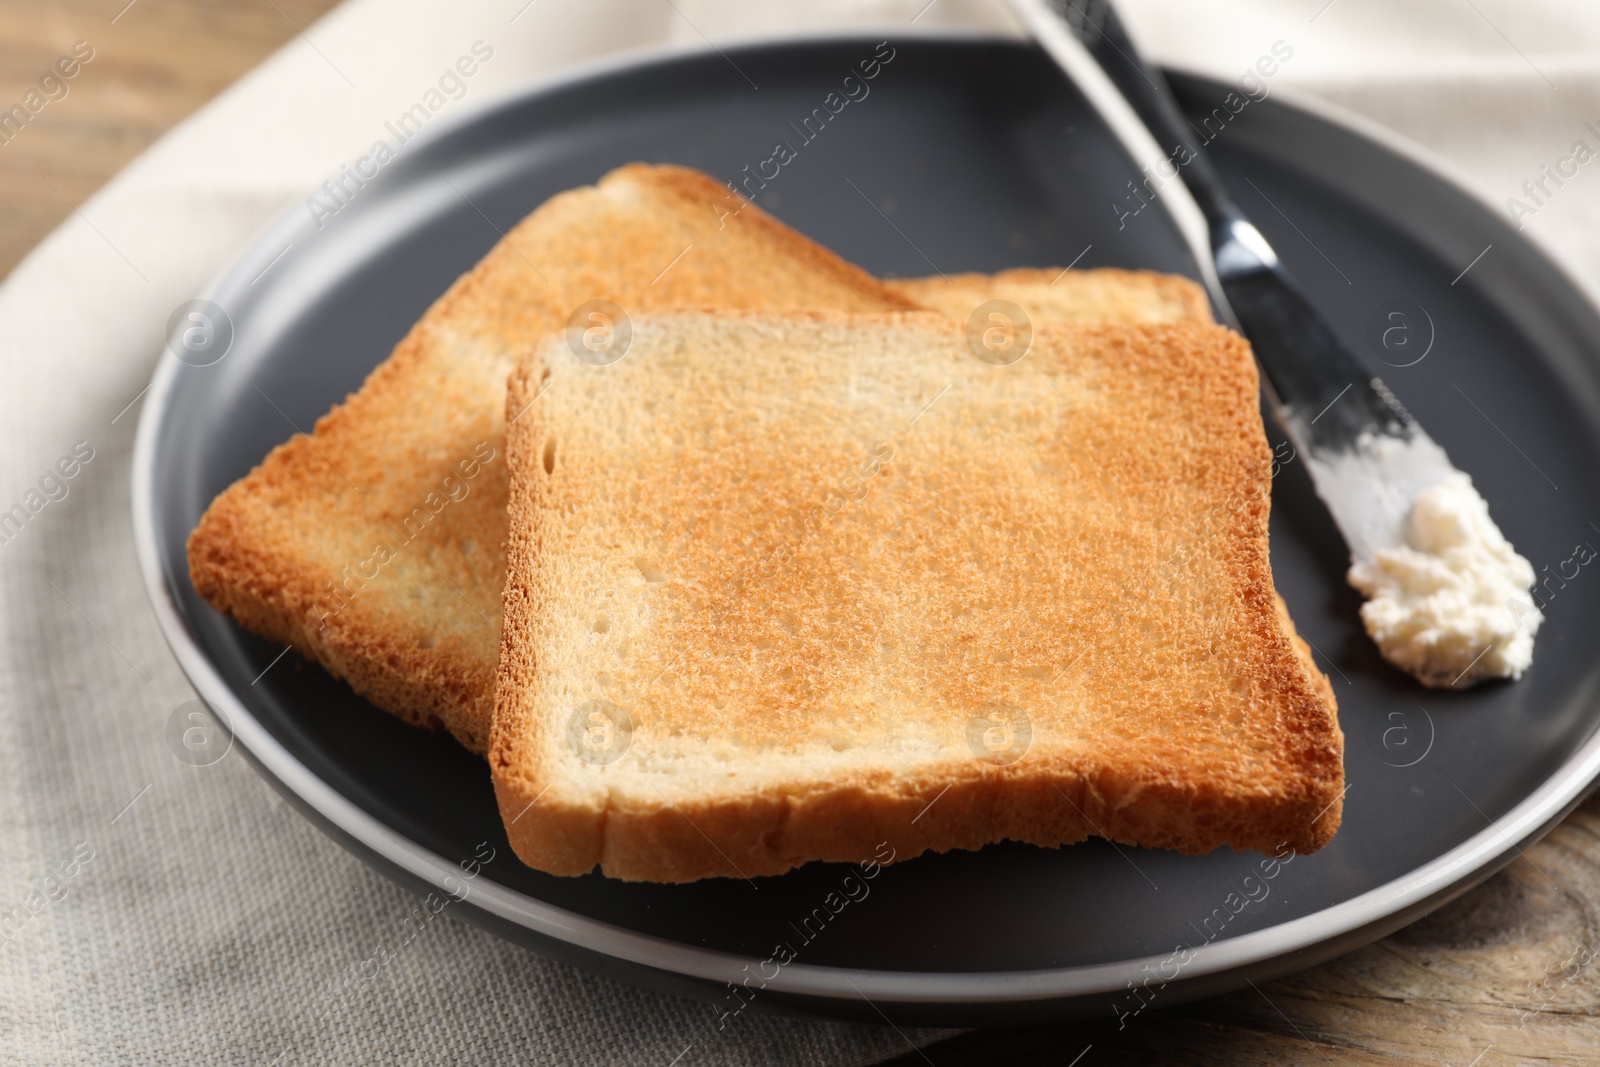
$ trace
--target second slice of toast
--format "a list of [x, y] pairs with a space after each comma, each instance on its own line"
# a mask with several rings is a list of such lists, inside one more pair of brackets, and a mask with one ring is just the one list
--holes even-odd
[[1150, 271], [1101, 268], [1080, 270], [1013, 268], [990, 274], [966, 273], [920, 278], [892, 279], [884, 283], [921, 306], [964, 321], [982, 302], [1002, 298], [1020, 305], [1035, 325], [1123, 325], [1215, 322], [1203, 287], [1186, 277]]
[[942, 316], [682, 315], [638, 318], [627, 353], [602, 367], [560, 336], [545, 341], [509, 382], [511, 501], [503, 632], [490, 760], [498, 800], [516, 854], [542, 871], [661, 881], [776, 874], [811, 860], [861, 860], [886, 841], [899, 857], [1014, 839], [1052, 846], [1096, 836], [1178, 850], [1320, 848], [1341, 818], [1342, 742], [1328, 683], [1298, 647], [1273, 590], [1267, 550], [1269, 463], [1250, 348], [1218, 326], [1036, 328], [1022, 358], [1003, 361]]

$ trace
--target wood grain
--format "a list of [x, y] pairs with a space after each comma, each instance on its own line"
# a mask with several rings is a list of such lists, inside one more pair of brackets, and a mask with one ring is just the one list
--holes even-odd
[[1087, 1047], [1077, 1067], [1159, 1063], [1165, 1065], [1377, 1065], [1420, 1064], [1491, 1067], [1513, 1064], [1600, 1064], [1600, 802], [1599, 797], [1585, 803], [1540, 843], [1474, 890], [1411, 926], [1373, 945], [1291, 977], [1196, 1004], [1140, 1014], [1119, 1031], [1108, 1010], [1107, 1022], [972, 1032], [893, 1059], [893, 1067], [960, 1067], [1000, 1063], [1068, 1064]]
[[[1551, 835], [1482, 886], [1404, 931], [1348, 956], [1283, 980], [1198, 1004], [1142, 1014], [1119, 1031], [1114, 1022], [973, 1032], [894, 1059], [895, 1066], [1048, 1063], [1085, 1067], [1147, 1063], [1213, 1065], [1435, 1064], [1482, 1067], [1519, 1063], [1600, 1063], [1600, 799], [1586, 804]], [[78, 41], [88, 41], [96, 56], [22, 132], [0, 147], [0, 274], [7, 274], [32, 246], [145, 147], [317, 18], [334, 0], [250, 0], [229, 4], [184, 0], [9, 0], [0, 0], [0, 112], [10, 108]]]
[[18, 104], [78, 41], [87, 42], [95, 57], [65, 84], [66, 96], [49, 102], [0, 149], [0, 274], [7, 275], [25, 254], [88, 197], [157, 137], [241, 76], [330, 7], [334, 0], [246, 0], [235, 4], [199, 0], [95, 0], [0, 0], [0, 113]]

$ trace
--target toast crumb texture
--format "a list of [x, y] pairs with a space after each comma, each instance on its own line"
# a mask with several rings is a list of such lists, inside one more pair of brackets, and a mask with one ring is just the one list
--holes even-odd
[[1198, 854], [1218, 848], [1313, 851], [1329, 841], [1341, 818], [1342, 743], [1330, 687], [1295, 636], [1272, 585], [1267, 548], [1270, 456], [1260, 421], [1255, 364], [1243, 339], [1217, 326], [1036, 327], [1025, 358], [1003, 367], [977, 359], [960, 322], [936, 315], [673, 314], [637, 317], [627, 355], [604, 367], [581, 361], [563, 337], [549, 338], [511, 375], [507, 409], [526, 413], [511, 426], [509, 567], [490, 766], [516, 853], [542, 871], [668, 882], [778, 874], [808, 860], [861, 861], [886, 840], [900, 858], [1012, 839], [1053, 847], [1093, 835]]
[[1036, 325], [1059, 324], [1156, 324], [1188, 322], [1206, 324], [1214, 322], [1207, 296], [1198, 284], [1184, 277], [1148, 271], [1105, 268], [1082, 270], [1015, 268], [992, 274], [963, 273], [940, 277], [889, 280], [886, 284], [923, 307], [964, 321], [981, 303], [994, 299], [1005, 299], [1020, 305]]
[[881, 283], [773, 219], [704, 174], [678, 167], [635, 164], [615, 170], [598, 184], [557, 195], [517, 226], [433, 306], [356, 393], [319, 420], [310, 436], [296, 435], [214, 501], [187, 545], [191, 579], [199, 595], [244, 626], [316, 660], [376, 705], [418, 726], [443, 727], [480, 755], [487, 748], [499, 638], [507, 495], [504, 382], [516, 359], [589, 300], [610, 300], [630, 315], [671, 305], [890, 312], [934, 303], [961, 318], [995, 295], [1021, 302], [1042, 321], [1107, 316], [1147, 322], [1152, 315], [1205, 314], [1204, 297], [1192, 283], [1147, 272], [1027, 270]]
[[505, 563], [507, 472], [504, 460], [505, 380], [516, 359], [590, 300], [609, 300], [629, 314], [672, 305], [891, 311], [916, 305], [697, 172], [672, 166], [629, 165], [598, 183], [557, 195], [513, 229], [432, 307], [358, 391], [318, 421], [311, 436], [296, 435], [215, 500], [187, 543], [191, 579], [199, 595], [252, 631], [297, 647], [380, 707], [412, 723], [449, 729], [468, 748], [482, 754], [488, 741]]

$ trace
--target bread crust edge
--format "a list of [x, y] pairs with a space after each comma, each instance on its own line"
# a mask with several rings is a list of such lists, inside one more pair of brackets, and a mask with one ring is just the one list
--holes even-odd
[[[513, 851], [529, 866], [555, 875], [582, 876], [596, 869], [618, 880], [679, 883], [710, 877], [755, 877], [781, 874], [810, 861], [860, 862], [880, 856], [886, 844], [897, 862], [925, 853], [978, 849], [1005, 839], [1054, 848], [1096, 836], [1127, 844], [1203, 855], [1224, 846], [1239, 851], [1312, 853], [1330, 842], [1343, 817], [1343, 738], [1330, 681], [1316, 666], [1272, 584], [1266, 537], [1271, 492], [1246, 494], [1239, 579], [1261, 643], [1278, 648], [1268, 686], [1282, 693], [1289, 774], [1245, 793], [1225, 792], [1198, 778], [1181, 782], [1155, 772], [1076, 767], [1066, 760], [1028, 761], [1002, 768], [966, 761], [921, 769], [909, 780], [880, 775], [877, 780], [803, 784], [798, 790], [635, 808], [565, 802], [525, 775], [514, 757], [519, 729], [524, 743], [536, 746], [544, 724], [506, 697], [526, 680], [516, 649], [532, 649], [534, 597], [511, 578], [531, 575], [537, 551], [537, 492], [519, 491], [513, 473], [502, 644], [490, 760], [496, 798]], [[1218, 326], [1141, 327], [1224, 333], [1237, 358], [1233, 370], [1246, 432], [1261, 463], [1260, 481], [1269, 487], [1270, 450], [1258, 416], [1258, 375], [1246, 341]], [[507, 461], [511, 471], [531, 470], [545, 433], [535, 416], [508, 434]], [[508, 381], [507, 410], [524, 411], [544, 379], [538, 351], [522, 362]]]

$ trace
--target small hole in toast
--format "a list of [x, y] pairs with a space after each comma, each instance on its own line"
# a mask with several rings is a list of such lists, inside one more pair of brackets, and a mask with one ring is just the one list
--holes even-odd
[[643, 557], [635, 557], [634, 562], [640, 573], [647, 583], [652, 584], [664, 583], [670, 580], [668, 575]]
[[556, 442], [553, 437], [545, 442], [542, 454], [542, 463], [547, 475], [553, 474], [555, 459]]

